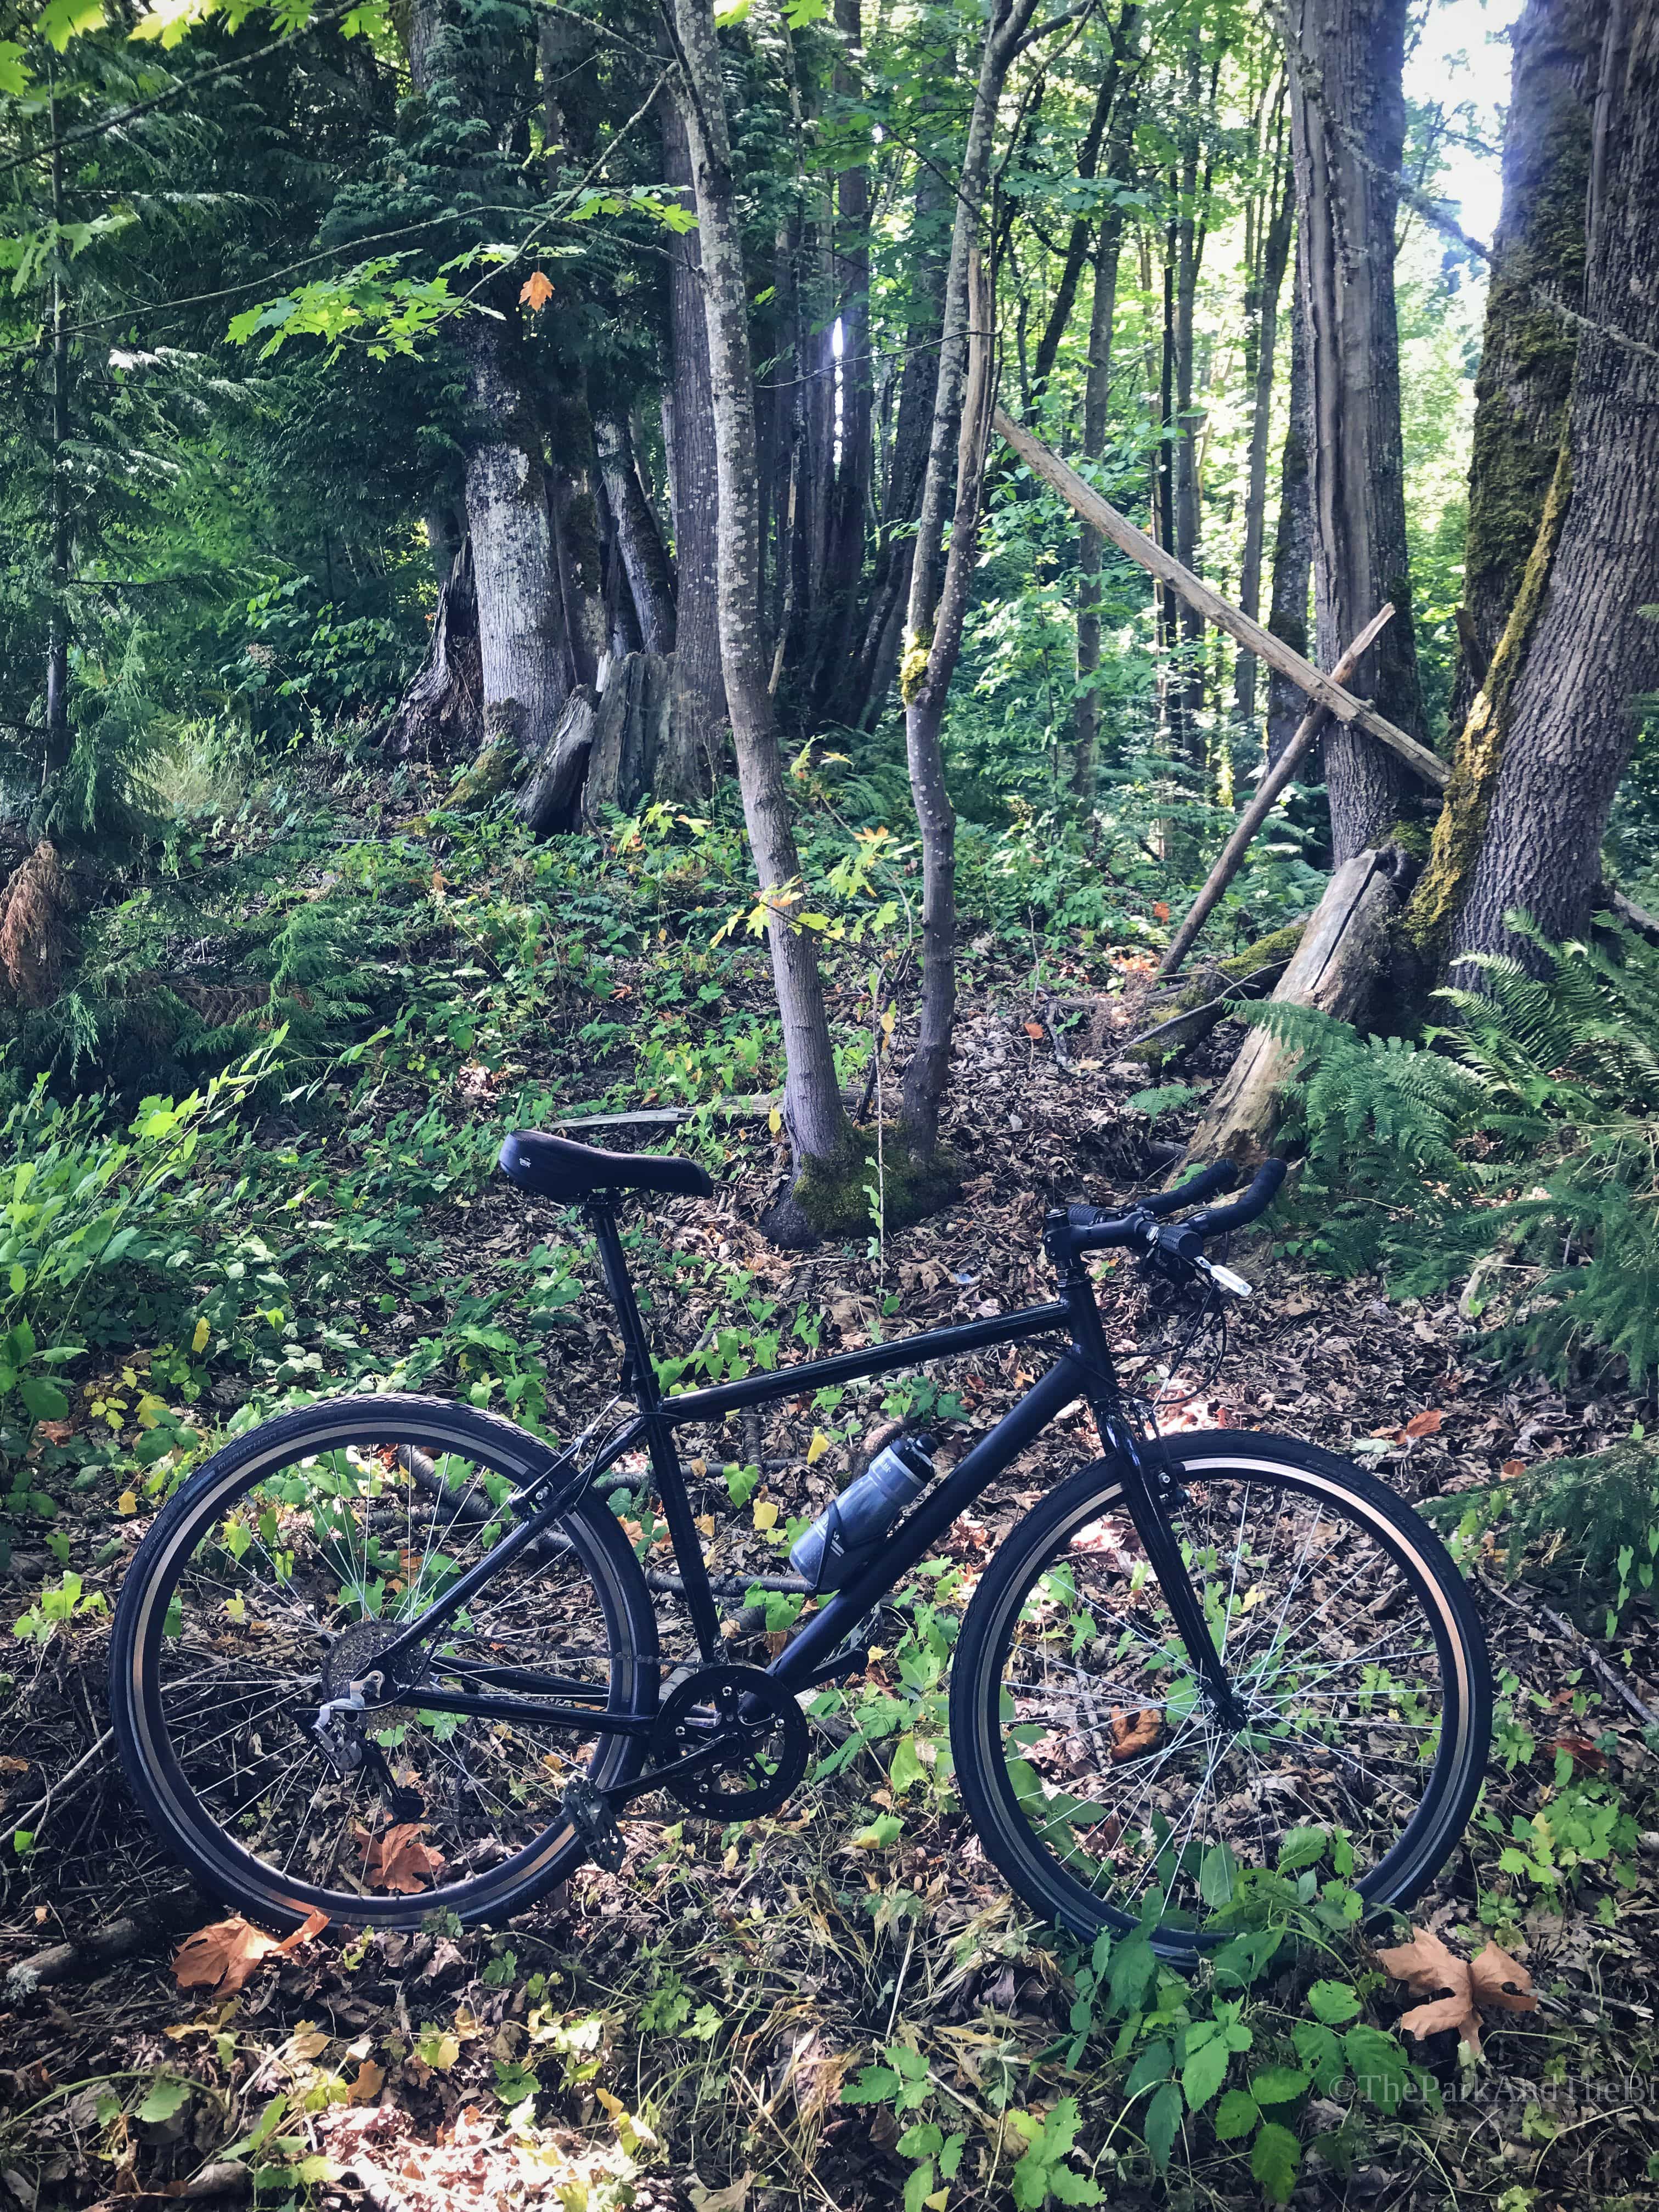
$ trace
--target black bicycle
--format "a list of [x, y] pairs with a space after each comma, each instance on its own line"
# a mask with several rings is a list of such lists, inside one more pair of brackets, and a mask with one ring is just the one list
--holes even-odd
[[[1419, 1516], [1370, 1474], [1300, 1441], [1233, 1430], [1163, 1437], [1118, 1384], [1085, 1255], [1116, 1247], [1214, 1298], [1249, 1286], [1206, 1257], [1205, 1243], [1259, 1217], [1284, 1178], [1270, 1161], [1237, 1204], [1187, 1212], [1238, 1180], [1224, 1164], [1112, 1217], [1083, 1206], [1049, 1212], [1043, 1234], [1060, 1291], [1052, 1303], [663, 1397], [615, 1218], [619, 1193], [711, 1194], [704, 1170], [675, 1157], [615, 1155], [547, 1134], [509, 1137], [501, 1165], [527, 1192], [585, 1209], [627, 1352], [618, 1398], [561, 1449], [481, 1409], [415, 1395], [343, 1396], [272, 1419], [217, 1452], [165, 1505], [133, 1559], [114, 1619], [112, 1720], [128, 1777], [159, 1833], [206, 1885], [254, 1919], [287, 1928], [318, 1909], [344, 1925], [410, 1926], [436, 1907], [473, 1923], [507, 1918], [590, 1857], [619, 1865], [623, 1808], [656, 1790], [727, 1822], [780, 1806], [810, 1763], [811, 1694], [861, 1669], [873, 1609], [1056, 1415], [1082, 1399], [1103, 1448], [1019, 1520], [977, 1577], [955, 1648], [949, 1706], [956, 1779], [985, 1850], [1032, 1910], [1082, 1936], [1144, 1923], [1167, 1954], [1208, 1944], [1247, 1870], [1324, 1863], [1376, 1907], [1407, 1903], [1448, 1857], [1474, 1802], [1490, 1736], [1491, 1680], [1481, 1628], [1453, 1561]], [[855, 1513], [829, 1512], [805, 1550], [833, 1587], [768, 1667], [731, 1662], [675, 1432], [807, 1391], [1042, 1336], [1064, 1340], [1053, 1365], [949, 1473], [934, 1480], [912, 1449], [887, 1497], [911, 1500], [895, 1526]], [[678, 1571], [647, 1576], [609, 1498], [621, 1486], [659, 1499]], [[672, 1662], [660, 1649], [655, 1595], [682, 1595], [696, 1646]]]

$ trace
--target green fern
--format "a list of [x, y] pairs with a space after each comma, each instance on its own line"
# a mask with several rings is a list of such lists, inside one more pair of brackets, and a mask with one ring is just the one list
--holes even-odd
[[1482, 1297], [1493, 1352], [1527, 1358], [1558, 1378], [1612, 1358], [1642, 1387], [1659, 1374], [1659, 952], [1623, 933], [1605, 947], [1574, 942], [1553, 948], [1522, 921], [1518, 927], [1543, 955], [1540, 974], [1506, 957], [1480, 959], [1482, 990], [1449, 989], [1439, 994], [1456, 1019], [1419, 1041], [1364, 1036], [1309, 1007], [1269, 1004], [1248, 1014], [1297, 1056], [1291, 1131], [1308, 1153], [1292, 1237], [1309, 1255], [1346, 1273], [1378, 1268], [1399, 1294], [1428, 1295], [1468, 1274], [1485, 1254], [1503, 1258], [1504, 1268], [1482, 1273]]

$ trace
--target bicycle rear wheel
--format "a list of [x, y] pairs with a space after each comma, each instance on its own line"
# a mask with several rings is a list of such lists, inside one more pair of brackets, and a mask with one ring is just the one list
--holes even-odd
[[[658, 1697], [657, 1625], [641, 1572], [617, 1520], [600, 1501], [586, 1501], [504, 1567], [399, 1671], [405, 1699], [342, 1723], [349, 1749], [333, 1762], [307, 1732], [324, 1701], [344, 1694], [396, 1630], [484, 1556], [512, 1525], [507, 1495], [548, 1461], [548, 1447], [503, 1419], [467, 1406], [410, 1395], [338, 1398], [278, 1418], [238, 1439], [208, 1462], [164, 1508], [135, 1555], [117, 1606], [111, 1655], [111, 1716], [127, 1777], [160, 1837], [209, 1887], [252, 1919], [289, 1929], [318, 1909], [344, 1925], [414, 1926], [436, 1907], [473, 1923], [510, 1917], [573, 1869], [583, 1849], [560, 1808], [564, 1789], [580, 1772], [604, 1787], [640, 1771], [646, 1743], [606, 1721], [654, 1714]], [[592, 1711], [592, 1725], [558, 1729], [423, 1707], [422, 1688], [548, 1696]]]
[[1481, 1626], [1455, 1565], [1425, 1522], [1380, 1482], [1339, 1458], [1291, 1439], [1219, 1431], [1166, 1440], [1162, 1457], [1180, 1492], [1170, 1517], [1243, 1713], [1227, 1722], [1209, 1704], [1123, 1507], [1117, 1465], [1103, 1461], [1080, 1470], [1023, 1519], [994, 1555], [964, 1617], [951, 1682], [952, 1741], [959, 1783], [988, 1853], [1031, 1908], [1085, 1937], [1149, 1920], [1165, 1955], [1191, 1954], [1219, 1939], [1238, 1903], [1243, 1872], [1311, 1865], [1350, 1881], [1370, 1905], [1403, 1905], [1420, 1890], [1455, 1846], [1479, 1790], [1491, 1732], [1491, 1677]]

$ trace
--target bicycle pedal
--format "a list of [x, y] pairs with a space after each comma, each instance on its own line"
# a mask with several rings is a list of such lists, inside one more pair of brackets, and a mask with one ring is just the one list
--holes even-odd
[[609, 1872], [618, 1872], [624, 1863], [626, 1841], [606, 1795], [585, 1777], [578, 1776], [567, 1786], [562, 1802], [562, 1809], [594, 1863]]

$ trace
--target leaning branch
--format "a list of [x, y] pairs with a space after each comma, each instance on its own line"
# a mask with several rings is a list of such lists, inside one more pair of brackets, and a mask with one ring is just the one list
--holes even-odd
[[[1173, 938], [1158, 970], [1160, 980], [1176, 973], [1200, 929], [1242, 864], [1248, 848], [1330, 717], [1330, 710], [1323, 701], [1315, 701], [1278, 760], [1266, 767], [1254, 797]], [[1392, 603], [1386, 603], [1342, 654], [1331, 673], [1334, 683], [1344, 684], [1395, 612]]]
[[1450, 770], [1438, 757], [1224, 599], [1123, 516], [1072, 469], [998, 407], [994, 427], [1031, 470], [1062, 497], [1085, 522], [1257, 656], [1269, 663], [1340, 720], [1356, 724], [1395, 753], [1437, 791], [1444, 789]]

